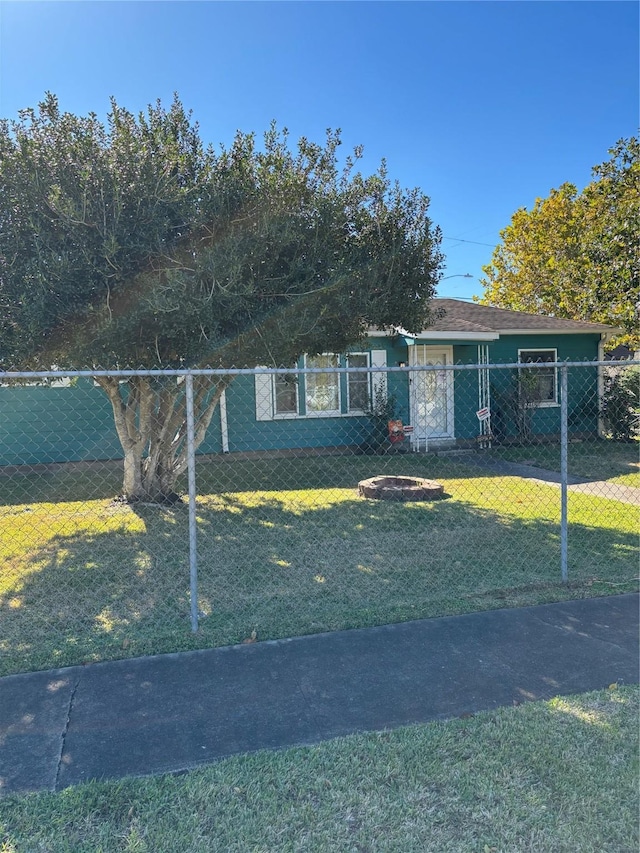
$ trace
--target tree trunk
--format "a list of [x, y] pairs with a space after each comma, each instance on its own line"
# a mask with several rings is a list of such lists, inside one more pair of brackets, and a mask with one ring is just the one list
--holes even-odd
[[141, 495], [143, 492], [141, 462], [141, 454], [134, 449], [125, 449], [124, 466], [123, 495], [128, 496]]
[[[176, 491], [176, 481], [188, 465], [186, 411], [184, 386], [171, 377], [157, 379], [149, 377], [133, 377], [123, 384], [113, 377], [97, 377], [96, 381], [106, 392], [112, 405], [116, 430], [124, 452], [123, 499], [131, 503], [139, 501], [160, 504], [172, 504], [181, 500]], [[231, 377], [194, 377], [194, 450], [201, 445], [223, 392], [230, 383]]]

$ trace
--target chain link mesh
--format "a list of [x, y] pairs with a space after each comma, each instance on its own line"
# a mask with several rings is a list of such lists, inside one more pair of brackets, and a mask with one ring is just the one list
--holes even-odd
[[[0, 673], [381, 624], [404, 620], [637, 589], [640, 486], [638, 464], [639, 366], [622, 363], [562, 365], [541, 361], [520, 366], [416, 364], [384, 369], [354, 356], [344, 368], [327, 356], [305, 370], [233, 372], [198, 451], [196, 473], [198, 631], [190, 630], [189, 501], [163, 505], [122, 501], [123, 455], [108, 398], [89, 376], [57, 374], [55, 380], [26, 376], [0, 387], [0, 516], [2, 527], [0, 586]], [[563, 465], [561, 371], [567, 370], [566, 428], [567, 582], [562, 583], [561, 484]], [[425, 479], [443, 486], [436, 500], [419, 491]], [[377, 497], [361, 496], [358, 484], [374, 477]], [[177, 387], [183, 379], [176, 371], [161, 378]], [[175, 491], [187, 494], [186, 473], [180, 474]]]

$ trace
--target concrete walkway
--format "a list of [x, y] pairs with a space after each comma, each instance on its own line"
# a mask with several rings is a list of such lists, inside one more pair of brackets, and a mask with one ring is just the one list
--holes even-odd
[[590, 481], [588, 482], [568, 485], [568, 491], [582, 493], [617, 501], [635, 506], [640, 508], [640, 489], [622, 484], [611, 483], [606, 481]]
[[238, 753], [313, 743], [353, 732], [375, 730], [469, 714], [499, 706], [606, 687], [612, 683], [635, 683], [638, 679], [638, 595], [632, 594], [524, 608], [499, 610], [232, 647], [133, 659], [0, 678], [0, 794], [41, 790], [55, 791], [90, 779], [145, 775], [191, 768]]
[[[464, 459], [465, 464], [472, 465], [505, 476], [516, 476], [546, 485], [560, 485], [561, 481], [560, 473], [535, 466], [521, 463], [505, 461], [481, 455], [475, 454]], [[567, 475], [568, 491], [581, 493], [617, 501], [640, 507], [640, 488], [633, 487], [606, 481], [594, 481]]]

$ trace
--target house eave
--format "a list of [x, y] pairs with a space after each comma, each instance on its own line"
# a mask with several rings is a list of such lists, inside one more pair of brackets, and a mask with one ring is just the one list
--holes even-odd
[[502, 329], [497, 333], [501, 336], [514, 335], [578, 335], [593, 334], [600, 335], [604, 334], [611, 337], [622, 333], [621, 330], [611, 327], [596, 326], [592, 327], [570, 329], [556, 328], [539, 328], [517, 329]]
[[444, 332], [440, 331], [424, 331], [413, 336], [416, 340], [452, 340], [475, 341], [493, 341], [498, 339], [500, 335], [496, 332], [462, 332], [448, 331]]
[[399, 336], [410, 339], [423, 341], [427, 340], [434, 341], [468, 341], [477, 342], [494, 341], [498, 339], [500, 335], [496, 332], [465, 332], [426, 330], [415, 334], [411, 334], [399, 328], [397, 331], [390, 331], [368, 330], [366, 334], [370, 337], [394, 337]]
[[389, 330], [367, 329], [367, 337], [383, 337], [387, 338], [400, 337], [407, 339], [407, 343], [414, 341], [454, 341], [487, 342], [495, 341], [504, 336], [559, 335], [580, 335], [591, 334], [603, 336], [607, 339], [624, 333], [621, 329], [596, 324], [582, 328], [553, 328], [545, 327], [515, 328], [481, 331], [464, 331], [427, 329], [417, 333], [413, 334], [401, 328]]

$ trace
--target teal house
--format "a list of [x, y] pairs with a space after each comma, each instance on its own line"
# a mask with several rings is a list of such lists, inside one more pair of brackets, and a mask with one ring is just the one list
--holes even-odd
[[[450, 299], [433, 300], [435, 322], [425, 330], [412, 334], [402, 329], [369, 332], [366, 341], [349, 352], [305, 356], [288, 372], [237, 376], [226, 391], [199, 452], [204, 454], [339, 448], [358, 450], [371, 438], [371, 409], [386, 403], [398, 423], [405, 449], [427, 450], [450, 446], [471, 447], [491, 441], [510, 441], [532, 436], [552, 440], [560, 429], [560, 387], [557, 362], [602, 362], [604, 344], [617, 330], [605, 325], [528, 314]], [[63, 381], [50, 387], [0, 387], [0, 466], [120, 458], [122, 454], [106, 395], [88, 379], [69, 384]], [[597, 435], [602, 368], [587, 365], [569, 368], [568, 387], [569, 430], [575, 435]], [[355, 373], [335, 368], [359, 368]]]
[[[577, 362], [602, 361], [605, 341], [618, 331], [606, 325], [529, 314], [450, 299], [434, 299], [435, 322], [426, 330], [412, 334], [400, 329], [384, 333], [371, 329], [366, 344], [347, 354], [328, 353], [301, 358], [296, 368], [326, 369], [326, 373], [257, 374], [251, 387], [237, 380], [227, 392], [227, 434], [224, 441], [229, 450], [276, 449], [331, 446], [347, 448], [365, 440], [368, 423], [364, 414], [377, 400], [393, 398], [396, 418], [404, 425], [405, 445], [416, 451], [447, 446], [471, 446], [487, 440], [515, 441], [525, 431], [528, 435], [551, 438], [560, 432], [560, 396], [558, 368], [550, 365], [563, 361]], [[597, 434], [600, 373], [597, 366], [570, 368], [568, 394], [570, 428], [574, 434]], [[336, 373], [339, 368], [370, 368], [370, 373]], [[509, 368], [493, 368], [502, 364], [523, 365]], [[400, 369], [386, 372], [374, 370], [383, 367]], [[428, 364], [436, 370], [419, 370]]]

